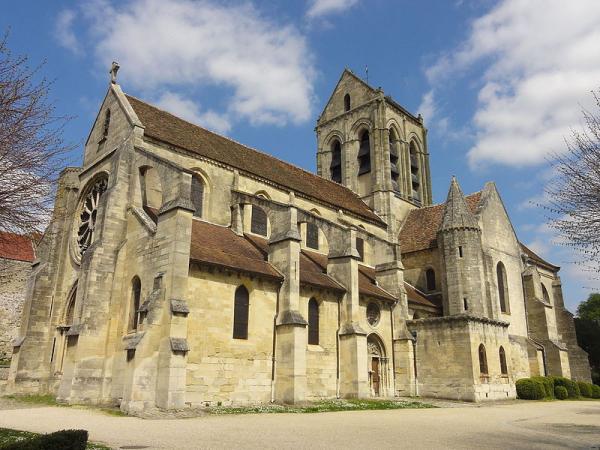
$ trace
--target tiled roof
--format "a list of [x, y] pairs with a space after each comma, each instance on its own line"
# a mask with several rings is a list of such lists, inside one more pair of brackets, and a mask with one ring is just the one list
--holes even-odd
[[[328, 259], [327, 255], [303, 249], [300, 255], [300, 283], [340, 291], [345, 291], [344, 287], [327, 274], [327, 267]], [[375, 284], [375, 272], [372, 268], [359, 264], [359, 293], [365, 295], [392, 301], [396, 300], [393, 296]], [[246, 238], [254, 243], [263, 254], [265, 259], [268, 251], [268, 244], [266, 239], [253, 235], [247, 234]]]
[[[445, 203], [439, 204], [412, 210], [408, 215], [400, 232], [399, 239], [402, 253], [408, 253], [431, 248], [437, 247], [437, 234], [443, 219], [445, 207]], [[466, 203], [471, 211], [475, 212], [480, 201], [482, 192], [476, 192], [465, 197]]]
[[384, 225], [381, 219], [351, 190], [337, 183], [330, 181], [262, 152], [255, 150], [183, 120], [131, 96], [126, 97], [145, 128], [144, 134], [150, 137], [250, 173], [327, 204], [336, 209], [340, 208], [353, 213], [365, 219]]
[[537, 263], [546, 267], [552, 270], [558, 270], [561, 268], [560, 267], [552, 264], [543, 259], [529, 248], [522, 243], [520, 243], [521, 248], [524, 253], [532, 260]]
[[237, 235], [229, 228], [224, 227], [193, 219], [190, 255], [191, 260], [251, 273], [281, 280], [281, 274], [272, 267], [264, 258], [263, 254], [247, 240], [243, 237]]
[[0, 231], [0, 259], [19, 260], [17, 261], [32, 262], [35, 260], [35, 251], [33, 241], [28, 236], [20, 235], [14, 233], [4, 232]]
[[430, 307], [437, 308], [441, 308], [441, 299], [436, 296], [428, 296], [423, 293], [410, 284], [406, 282], [404, 284], [408, 299], [408, 303], [414, 303]]
[[[328, 275], [321, 265], [316, 260], [321, 256], [317, 253], [302, 250], [300, 256], [300, 283], [322, 288], [341, 292], [345, 292], [345, 288]], [[268, 243], [267, 239], [251, 234], [246, 234], [245, 237], [256, 246], [257, 249], [262, 253], [265, 260], [267, 259], [268, 251]], [[326, 256], [325, 263], [326, 265]]]

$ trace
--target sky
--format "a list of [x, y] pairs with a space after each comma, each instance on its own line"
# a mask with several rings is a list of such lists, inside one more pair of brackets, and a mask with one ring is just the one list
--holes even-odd
[[583, 129], [581, 109], [593, 110], [592, 90], [600, 89], [600, 2], [596, 0], [447, 0], [297, 0], [293, 1], [257, 0], [155, 0], [2, 1], [0, 31], [9, 31], [9, 46], [13, 53], [27, 55], [33, 67], [45, 61], [40, 73], [54, 81], [51, 94], [58, 113], [73, 117], [65, 129], [65, 140], [79, 145], [72, 155], [72, 165], [81, 165], [81, 150], [108, 85], [110, 64], [114, 59], [122, 65], [117, 78], [123, 90], [193, 122], [314, 172], [316, 161], [315, 122], [345, 67], [374, 85], [415, 114], [422, 113], [428, 132], [434, 202], [444, 202], [451, 176], [456, 175], [465, 193], [479, 191], [488, 180], [496, 182], [520, 240], [554, 264], [560, 265], [566, 304], [572, 310], [593, 291], [600, 291], [600, 282], [575, 262], [579, 258], [559, 242], [547, 224], [544, 189], [554, 174], [548, 161], [552, 154], [564, 152], [572, 130]]

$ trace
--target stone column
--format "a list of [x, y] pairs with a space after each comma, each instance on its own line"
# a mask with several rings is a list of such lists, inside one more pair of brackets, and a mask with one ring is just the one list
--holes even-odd
[[342, 180], [344, 185], [358, 194], [358, 165], [357, 158], [359, 147], [359, 143], [358, 139], [351, 139], [343, 143], [342, 148]]
[[272, 217], [271, 226], [272, 231], [269, 243], [269, 262], [275, 266], [283, 275], [284, 279], [279, 292], [279, 309], [276, 322], [275, 377], [275, 399], [285, 403], [296, 403], [304, 400], [306, 393], [306, 356], [307, 336], [306, 332], [307, 322], [299, 311], [299, 261], [301, 237], [298, 231], [297, 218], [297, 211], [295, 207], [290, 207], [280, 211], [276, 211]]
[[193, 206], [190, 199], [191, 174], [181, 173], [172, 181], [180, 186], [176, 197], [164, 203], [159, 213], [156, 241], [161, 242], [159, 251], [162, 256], [156, 260], [163, 263], [156, 270], [163, 273], [165, 300], [162, 305], [163, 323], [159, 346], [158, 365], [156, 389], [156, 405], [162, 408], [180, 408], [184, 406], [185, 400], [187, 352], [187, 316], [173, 314], [173, 304], [186, 304], [192, 225]]
[[393, 336], [394, 391], [395, 395], [414, 395], [414, 356], [412, 342], [412, 337], [406, 326], [406, 322], [409, 318], [407, 296], [404, 288], [403, 267], [400, 257], [401, 252], [398, 244], [393, 244], [393, 261], [376, 265], [376, 280], [379, 285], [398, 299], [392, 308]]
[[361, 398], [370, 396], [368, 380], [368, 362], [366, 333], [359, 324], [360, 318], [358, 275], [358, 265], [359, 255], [355, 247], [356, 233], [355, 229], [348, 229], [335, 241], [330, 243], [330, 252], [327, 269], [329, 275], [346, 287], [346, 293], [342, 298], [339, 336], [340, 366], [340, 395], [345, 398]]

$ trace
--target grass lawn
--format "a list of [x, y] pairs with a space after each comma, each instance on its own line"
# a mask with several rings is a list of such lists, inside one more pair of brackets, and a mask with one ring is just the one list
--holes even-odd
[[[5, 445], [27, 440], [38, 436], [38, 434], [29, 432], [10, 429], [0, 428], [0, 449], [2, 449]], [[111, 448], [98, 443], [88, 442], [86, 448], [86, 449], [91, 450], [111, 450]]]
[[369, 399], [353, 399], [343, 400], [329, 400], [312, 403], [304, 405], [284, 405], [270, 404], [258, 406], [238, 407], [232, 407], [216, 406], [207, 408], [207, 413], [216, 415], [233, 414], [274, 413], [312, 413], [342, 411], [373, 410], [400, 409], [412, 409], [435, 408], [435, 406], [425, 403], [413, 401], [401, 401]]
[[128, 415], [121, 411], [116, 407], [92, 407], [76, 405], [70, 405], [62, 403], [56, 401], [56, 398], [52, 395], [42, 395], [33, 394], [29, 395], [8, 395], [1, 397], [6, 399], [16, 401], [22, 403], [34, 405], [53, 406], [65, 407], [80, 408], [88, 409], [89, 408], [102, 412], [109, 415], [126, 417]]

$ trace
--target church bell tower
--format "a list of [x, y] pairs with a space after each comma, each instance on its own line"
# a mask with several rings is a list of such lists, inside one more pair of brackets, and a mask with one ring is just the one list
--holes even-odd
[[327, 104], [317, 122], [316, 130], [318, 143], [317, 170], [320, 176], [344, 185], [356, 193], [388, 223], [392, 232], [396, 231], [398, 225], [411, 208], [431, 205], [431, 188], [427, 134], [422, 118], [414, 116], [379, 89], [373, 88], [346, 68], [343, 73]]

